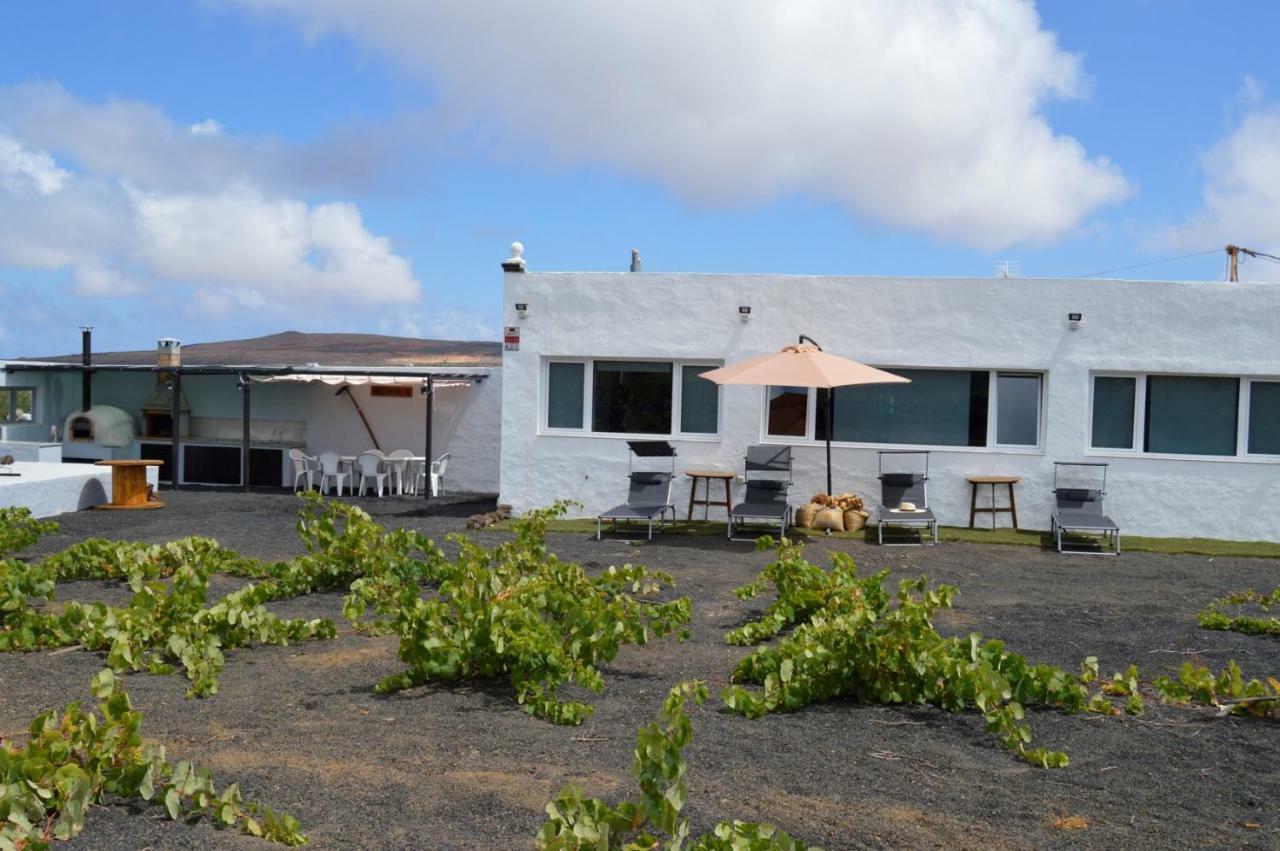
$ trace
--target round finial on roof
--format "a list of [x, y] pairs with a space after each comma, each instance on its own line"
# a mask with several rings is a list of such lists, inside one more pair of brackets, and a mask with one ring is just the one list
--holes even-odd
[[509, 272], [521, 272], [525, 271], [526, 265], [523, 255], [524, 247], [519, 241], [512, 243], [510, 247], [511, 255], [507, 260], [503, 261], [502, 266], [503, 270]]

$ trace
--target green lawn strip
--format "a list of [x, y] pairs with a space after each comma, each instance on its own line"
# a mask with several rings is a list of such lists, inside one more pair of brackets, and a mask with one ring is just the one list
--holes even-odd
[[[1280, 558], [1280, 543], [1264, 541], [1241, 542], [1204, 538], [1166, 538], [1126, 536], [1121, 539], [1124, 551], [1198, 555], [1223, 557]], [[1052, 544], [1048, 531], [1014, 530], [1009, 528], [989, 529], [942, 526], [939, 531], [941, 541], [951, 541], [1050, 548]], [[718, 522], [680, 520], [666, 526], [666, 535], [709, 536], [724, 536], [726, 524]], [[548, 533], [595, 534], [597, 521], [593, 518], [557, 519], [548, 524]], [[874, 526], [854, 532], [832, 532], [831, 538], [875, 541]], [[797, 537], [823, 537], [826, 533], [816, 530], [792, 527], [787, 534]], [[506, 531], [514, 529], [514, 520], [504, 520], [488, 529]], [[635, 538], [643, 541], [644, 526], [634, 526], [641, 534]]]

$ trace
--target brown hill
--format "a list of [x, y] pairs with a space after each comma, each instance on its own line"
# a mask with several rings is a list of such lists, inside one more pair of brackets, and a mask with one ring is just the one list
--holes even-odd
[[[252, 366], [318, 364], [324, 366], [501, 366], [501, 343], [485, 341], [448, 341], [366, 334], [332, 333], [306, 333], [290, 331], [251, 339], [183, 345], [182, 360], [184, 365], [219, 365]], [[94, 352], [94, 363], [108, 365], [155, 364], [155, 350], [118, 352]], [[80, 354], [29, 359], [40, 361], [79, 363]]]

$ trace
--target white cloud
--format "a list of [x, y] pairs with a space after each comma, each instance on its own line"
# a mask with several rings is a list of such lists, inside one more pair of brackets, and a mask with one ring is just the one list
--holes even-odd
[[[1209, 149], [1203, 159], [1205, 174], [1202, 209], [1186, 222], [1164, 232], [1164, 241], [1181, 249], [1202, 249], [1231, 243], [1280, 256], [1280, 143], [1280, 104], [1256, 102], [1254, 106], [1226, 136]], [[1280, 280], [1280, 264], [1245, 258], [1240, 274], [1242, 279]]]
[[833, 200], [857, 215], [990, 249], [1021, 241], [1052, 240], [1070, 231], [1099, 206], [1124, 198], [1129, 188], [1117, 168], [1051, 128], [1041, 110], [1047, 100], [1083, 96], [1089, 87], [1077, 57], [1060, 49], [1027, 0], [953, 0], [773, 3], [730, 0], [566, 1], [534, 6], [485, 0], [462, 3], [424, 3], [412, 0], [234, 0], [258, 12], [283, 14], [297, 21], [310, 37], [341, 31], [431, 81], [443, 109], [481, 128], [496, 126], [524, 145], [545, 145], [563, 162], [602, 162], [661, 182], [702, 203], [753, 203], [794, 194]]
[[192, 135], [203, 137], [212, 137], [222, 135], [224, 128], [222, 124], [211, 118], [190, 125], [189, 130]]
[[20, 191], [27, 185], [43, 195], [49, 195], [59, 191], [69, 175], [66, 171], [58, 167], [53, 158], [46, 151], [26, 149], [13, 138], [0, 134], [0, 184], [10, 191]]
[[271, 177], [272, 167], [288, 158], [286, 147], [226, 136], [212, 120], [188, 127], [177, 123], [151, 105], [120, 100], [96, 105], [79, 100], [54, 83], [34, 83], [0, 89], [0, 245], [0, 264], [43, 269], [69, 269], [76, 293], [91, 296], [124, 296], [191, 288], [197, 300], [215, 311], [224, 301], [253, 309], [324, 310], [351, 304], [401, 304], [418, 300], [421, 288], [408, 261], [395, 253], [389, 241], [368, 231], [356, 206], [346, 202], [310, 203], [287, 193], [288, 183]]

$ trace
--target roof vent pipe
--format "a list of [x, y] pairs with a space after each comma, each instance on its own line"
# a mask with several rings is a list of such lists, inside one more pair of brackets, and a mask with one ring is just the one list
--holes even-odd
[[632, 249], [631, 254], [630, 272], [635, 273], [642, 271], [642, 259], [638, 250], [636, 249]]
[[84, 369], [82, 373], [82, 411], [88, 412], [92, 405], [92, 374], [90, 369], [92, 360], [91, 355], [92, 326], [82, 326], [82, 365]]

